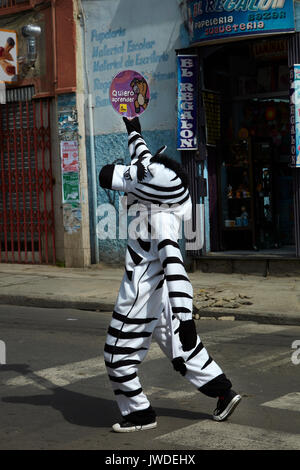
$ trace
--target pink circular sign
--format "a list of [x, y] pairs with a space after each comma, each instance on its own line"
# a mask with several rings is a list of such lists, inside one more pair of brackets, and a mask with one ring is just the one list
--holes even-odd
[[146, 109], [149, 103], [150, 97], [150, 90], [147, 81], [142, 75], [135, 71], [131, 70], [126, 70], [117, 74], [113, 79], [109, 90], [110, 101], [114, 109], [119, 115], [131, 118], [141, 115]]

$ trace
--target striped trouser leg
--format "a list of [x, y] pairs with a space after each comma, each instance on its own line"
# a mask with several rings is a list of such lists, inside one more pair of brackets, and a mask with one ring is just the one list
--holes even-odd
[[145, 330], [144, 325], [128, 324], [123, 324], [123, 327], [120, 331], [117, 327], [116, 323], [121, 320], [116, 319], [117, 315], [114, 311], [115, 318], [113, 318], [107, 334], [104, 356], [108, 374], [121, 414], [124, 416], [132, 412], [148, 408], [150, 404], [146, 396], [143, 392], [137, 373], [139, 365], [145, 357], [149, 348], [151, 339], [151, 332]]
[[196, 345], [191, 351], [183, 351], [178, 332], [179, 324], [179, 320], [170, 312], [171, 308], [167, 300], [164, 312], [162, 314], [157, 324], [153, 333], [153, 337], [168, 358], [172, 361], [177, 357], [182, 357], [184, 362], [184, 377], [192, 383], [198, 389], [222, 374], [222, 370], [210, 355], [204, 346], [199, 336], [198, 335]]
[[130, 282], [124, 277], [108, 331], [104, 351], [104, 357], [108, 374], [121, 414], [124, 416], [130, 413], [148, 408], [150, 404], [142, 389], [137, 373], [139, 365], [144, 359], [149, 349], [152, 338], [152, 333], [159, 318], [163, 307], [161, 289], [157, 288], [160, 284], [161, 276], [157, 274], [156, 264], [150, 265], [146, 268], [136, 269]]

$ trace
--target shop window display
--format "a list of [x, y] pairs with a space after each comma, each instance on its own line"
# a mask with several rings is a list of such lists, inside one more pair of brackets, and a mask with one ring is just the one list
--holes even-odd
[[270, 40], [253, 40], [207, 49], [205, 53], [207, 57], [204, 61], [204, 81], [205, 87], [220, 93], [221, 121], [221, 138], [217, 145], [217, 161], [219, 213], [218, 230], [220, 234], [219, 250], [253, 250], [276, 249], [285, 245], [294, 245], [294, 230], [292, 188], [292, 173], [288, 165], [290, 149], [289, 106], [289, 76], [287, 62], [287, 41], [279, 38]]
[[279, 240], [278, 227], [276, 215], [276, 197], [274, 197], [273, 178], [273, 147], [272, 140], [267, 140], [265, 139], [260, 142], [254, 141], [253, 155], [254, 175], [254, 194], [255, 216], [255, 221], [256, 241], [259, 248], [277, 248], [279, 245]]
[[[288, 99], [281, 98], [273, 99], [261, 99], [257, 98], [242, 103], [241, 110], [241, 121], [243, 128], [248, 130], [252, 149], [254, 213], [255, 221], [255, 247], [262, 249], [269, 249], [276, 248], [293, 243], [293, 217], [289, 217], [292, 212], [292, 197], [291, 193], [292, 179], [288, 163], [290, 142], [289, 125], [289, 108]], [[288, 217], [284, 209], [288, 210]], [[289, 200], [285, 199], [288, 194]]]
[[221, 189], [221, 204], [222, 208], [221, 213], [221, 220], [223, 249], [252, 249], [255, 247], [254, 224], [253, 189], [251, 155], [251, 143], [249, 139], [241, 139], [224, 149], [221, 167], [220, 181]]

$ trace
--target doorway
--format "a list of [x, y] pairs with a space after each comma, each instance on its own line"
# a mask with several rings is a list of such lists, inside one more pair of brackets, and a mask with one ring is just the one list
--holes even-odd
[[[258, 39], [205, 47], [202, 52], [204, 93], [211, 92], [218, 96], [220, 111], [219, 128], [213, 132], [220, 137], [208, 146], [208, 156], [215, 164], [208, 164], [209, 178], [216, 183], [216, 203], [214, 207], [215, 214], [211, 219], [211, 239], [212, 251], [279, 251], [286, 250], [290, 252], [295, 250], [292, 170], [289, 166], [290, 152], [289, 103], [289, 75], [286, 39], [274, 37], [270, 39]], [[208, 129], [210, 136], [212, 131]]]
[[24, 263], [55, 264], [55, 240], [53, 194], [53, 185], [50, 124], [50, 99], [32, 99], [34, 92], [33, 86], [6, 90], [7, 98], [6, 104], [0, 105], [0, 153], [1, 167], [0, 190], [0, 262]]

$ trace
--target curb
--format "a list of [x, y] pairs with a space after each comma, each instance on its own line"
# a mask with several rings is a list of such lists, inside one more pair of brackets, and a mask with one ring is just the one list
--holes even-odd
[[59, 298], [53, 298], [38, 297], [19, 295], [20, 296], [4, 295], [0, 295], [0, 304], [4, 305], [27, 306], [43, 308], [60, 308], [62, 309], [66, 308], [84, 310], [89, 310], [93, 311], [102, 312], [113, 311], [114, 303], [100, 301], [98, 302], [95, 301], [77, 300], [65, 297], [63, 299]]
[[[76, 300], [66, 297], [62, 298], [53, 298], [37, 297], [21, 295], [8, 295], [2, 294], [0, 297], [0, 304], [4, 305], [29, 306], [43, 308], [63, 308], [86, 310], [100, 312], [112, 312], [116, 303], [107, 301], [96, 301]], [[292, 313], [280, 314], [274, 314], [274, 312], [260, 312], [253, 310], [243, 311], [237, 311], [237, 309], [226, 309], [220, 308], [216, 309], [212, 308], [200, 310], [195, 308], [194, 314], [199, 314], [200, 319], [207, 318], [225, 320], [227, 316], [229, 320], [246, 321], [252, 321], [264, 324], [277, 324], [296, 326], [300, 326], [300, 315], [296, 315]]]
[[206, 318], [226, 320], [226, 317], [231, 320], [242, 321], [252, 321], [263, 324], [272, 324], [283, 325], [300, 326], [300, 315], [294, 315], [293, 313], [279, 314], [274, 314], [274, 312], [259, 312], [254, 310], [245, 312], [237, 312], [236, 309], [223, 309], [221, 308], [216, 311], [215, 309], [205, 310], [199, 310], [195, 313], [199, 315], [201, 319]]

